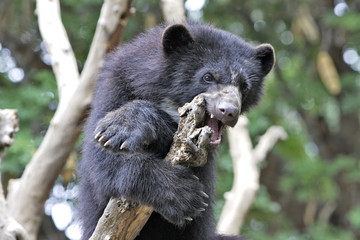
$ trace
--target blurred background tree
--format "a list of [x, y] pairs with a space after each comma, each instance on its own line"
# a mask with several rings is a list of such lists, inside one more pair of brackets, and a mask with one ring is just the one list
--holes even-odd
[[[187, 0], [186, 6], [189, 19], [211, 23], [218, 27], [229, 31], [256, 45], [265, 42], [271, 43], [276, 51], [277, 63], [272, 74], [267, 78], [264, 98], [260, 105], [248, 114], [251, 136], [259, 136], [271, 125], [282, 125], [290, 136], [285, 142], [278, 143], [267, 159], [261, 166], [261, 187], [243, 229], [243, 233], [253, 239], [326, 239], [360, 239], [360, 40], [360, 1], [326, 0], [287, 1], [281, 0], [264, 1], [258, 0], [199, 0], [195, 1]], [[58, 103], [58, 95], [53, 74], [50, 67], [51, 62], [40, 36], [34, 11], [35, 2], [30, 0], [2, 0], [0, 4], [0, 108], [17, 108], [19, 113], [20, 130], [15, 136], [15, 144], [9, 149], [2, 165], [3, 183], [7, 184], [8, 180], [20, 176], [24, 168], [42, 139]], [[63, 21], [77, 58], [80, 71], [84, 63], [96, 25], [102, 1], [98, 0], [62, 0], [61, 4]], [[76, 175], [73, 163], [79, 159], [80, 147], [79, 143], [45, 207], [46, 214], [52, 215], [59, 230], [69, 229], [71, 217], [67, 224], [56, 223], [56, 205], [73, 202], [76, 189]], [[137, 0], [132, 4], [136, 11], [129, 21], [124, 36], [124, 41], [129, 40], [145, 29], [163, 21], [158, 1]], [[222, 194], [232, 187], [232, 168], [226, 145], [218, 152], [221, 159], [218, 163], [217, 209], [219, 213], [223, 203]], [[45, 218], [39, 239], [67, 239], [62, 234], [55, 234], [51, 227], [51, 218]]]

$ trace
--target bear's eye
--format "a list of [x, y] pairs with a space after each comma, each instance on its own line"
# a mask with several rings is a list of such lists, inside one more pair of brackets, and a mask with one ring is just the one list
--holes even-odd
[[215, 82], [215, 78], [214, 77], [211, 73], [206, 73], [202, 78], [205, 82], [210, 83], [211, 83]]
[[242, 81], [240, 85], [240, 90], [243, 94], [247, 94], [248, 90], [249, 92], [249, 87], [247, 82], [246, 81]]

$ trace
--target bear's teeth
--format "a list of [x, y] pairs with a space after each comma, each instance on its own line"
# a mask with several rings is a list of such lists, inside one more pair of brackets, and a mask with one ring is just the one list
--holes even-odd
[[214, 114], [212, 114], [211, 113], [210, 118], [214, 118]]
[[221, 143], [221, 139], [219, 139], [209, 142], [214, 145], [219, 145]]

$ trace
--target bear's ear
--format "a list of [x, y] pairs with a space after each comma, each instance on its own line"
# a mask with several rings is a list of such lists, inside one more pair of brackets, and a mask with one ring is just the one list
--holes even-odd
[[275, 62], [275, 58], [274, 49], [270, 44], [261, 44], [255, 48], [256, 52], [257, 58], [260, 59], [264, 76], [268, 74], [272, 69]]
[[164, 51], [168, 54], [180, 49], [182, 47], [184, 47], [194, 42], [194, 41], [188, 29], [182, 24], [173, 24], [166, 28], [163, 34], [162, 44], [163, 44]]

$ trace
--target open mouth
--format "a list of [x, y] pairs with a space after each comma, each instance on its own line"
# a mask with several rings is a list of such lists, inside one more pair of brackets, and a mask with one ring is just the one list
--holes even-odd
[[209, 126], [213, 131], [212, 136], [211, 134], [211, 139], [209, 144], [214, 147], [217, 147], [221, 142], [221, 140], [222, 134], [226, 126], [225, 124], [224, 124], [219, 120], [215, 118], [213, 114], [206, 114], [205, 125]]

